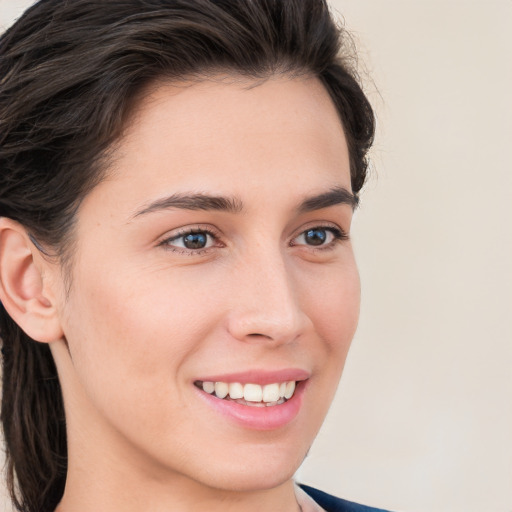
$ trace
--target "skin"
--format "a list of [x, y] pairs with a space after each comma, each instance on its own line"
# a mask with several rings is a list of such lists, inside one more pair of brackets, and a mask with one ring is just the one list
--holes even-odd
[[[129, 123], [107, 178], [86, 197], [77, 216], [70, 292], [66, 290], [60, 267], [38, 258], [36, 268], [41, 276], [40, 307], [52, 307], [60, 335], [50, 342], [64, 392], [68, 432], [69, 468], [67, 487], [58, 512], [125, 511], [298, 511], [292, 478], [314, 440], [332, 400], [358, 320], [359, 280], [349, 235], [353, 208], [347, 202], [300, 211], [305, 199], [341, 188], [351, 191], [348, 152], [341, 122], [325, 88], [315, 78], [291, 78], [280, 76], [257, 84], [241, 79], [214, 79], [192, 84], [158, 84], [144, 97]], [[201, 376], [251, 370], [275, 370], [299, 367], [310, 374], [299, 414], [288, 425], [268, 431], [242, 428], [199, 400], [193, 382]], [[234, 211], [149, 207], [172, 194], [200, 194], [232, 198], [238, 206]], [[190, 229], [214, 231], [205, 250], [187, 250], [179, 236]], [[302, 233], [311, 228], [321, 229], [327, 238], [323, 246], [310, 246]], [[342, 230], [348, 238], [338, 240], [332, 235]], [[44, 342], [53, 336], [38, 336]]]

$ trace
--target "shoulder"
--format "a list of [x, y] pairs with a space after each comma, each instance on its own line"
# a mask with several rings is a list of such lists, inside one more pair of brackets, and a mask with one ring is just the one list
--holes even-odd
[[300, 488], [304, 490], [315, 502], [327, 512], [386, 512], [385, 510], [362, 505], [339, 498], [336, 497], [319, 490], [300, 483]]

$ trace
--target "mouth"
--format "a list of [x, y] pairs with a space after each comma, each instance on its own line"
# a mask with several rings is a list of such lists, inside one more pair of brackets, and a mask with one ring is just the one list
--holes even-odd
[[221, 400], [235, 402], [241, 405], [252, 407], [272, 407], [283, 404], [292, 398], [295, 392], [297, 381], [291, 380], [289, 381], [277, 382], [264, 385], [249, 383], [243, 384], [239, 382], [207, 381], [195, 381], [194, 385], [203, 391]]
[[213, 413], [244, 429], [266, 431], [284, 428], [295, 420], [302, 409], [305, 394], [311, 375], [309, 371], [296, 368], [274, 370], [250, 370], [236, 373], [211, 375], [196, 379], [193, 383], [199, 397], [211, 412], [207, 416]]

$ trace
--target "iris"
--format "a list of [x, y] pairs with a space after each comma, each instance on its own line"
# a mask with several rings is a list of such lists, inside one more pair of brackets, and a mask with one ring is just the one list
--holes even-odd
[[320, 245], [324, 244], [327, 238], [327, 233], [325, 229], [314, 228], [316, 229], [310, 229], [305, 232], [305, 242], [309, 245]]
[[190, 233], [184, 236], [183, 239], [184, 246], [189, 249], [200, 249], [205, 247], [207, 243], [207, 234], [202, 232], [200, 233]]

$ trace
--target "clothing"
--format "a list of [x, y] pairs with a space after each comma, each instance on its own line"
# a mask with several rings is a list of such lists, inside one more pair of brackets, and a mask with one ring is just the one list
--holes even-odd
[[326, 512], [388, 512], [384, 510], [366, 506], [344, 500], [336, 497], [314, 488], [299, 483], [299, 487], [306, 493]]

